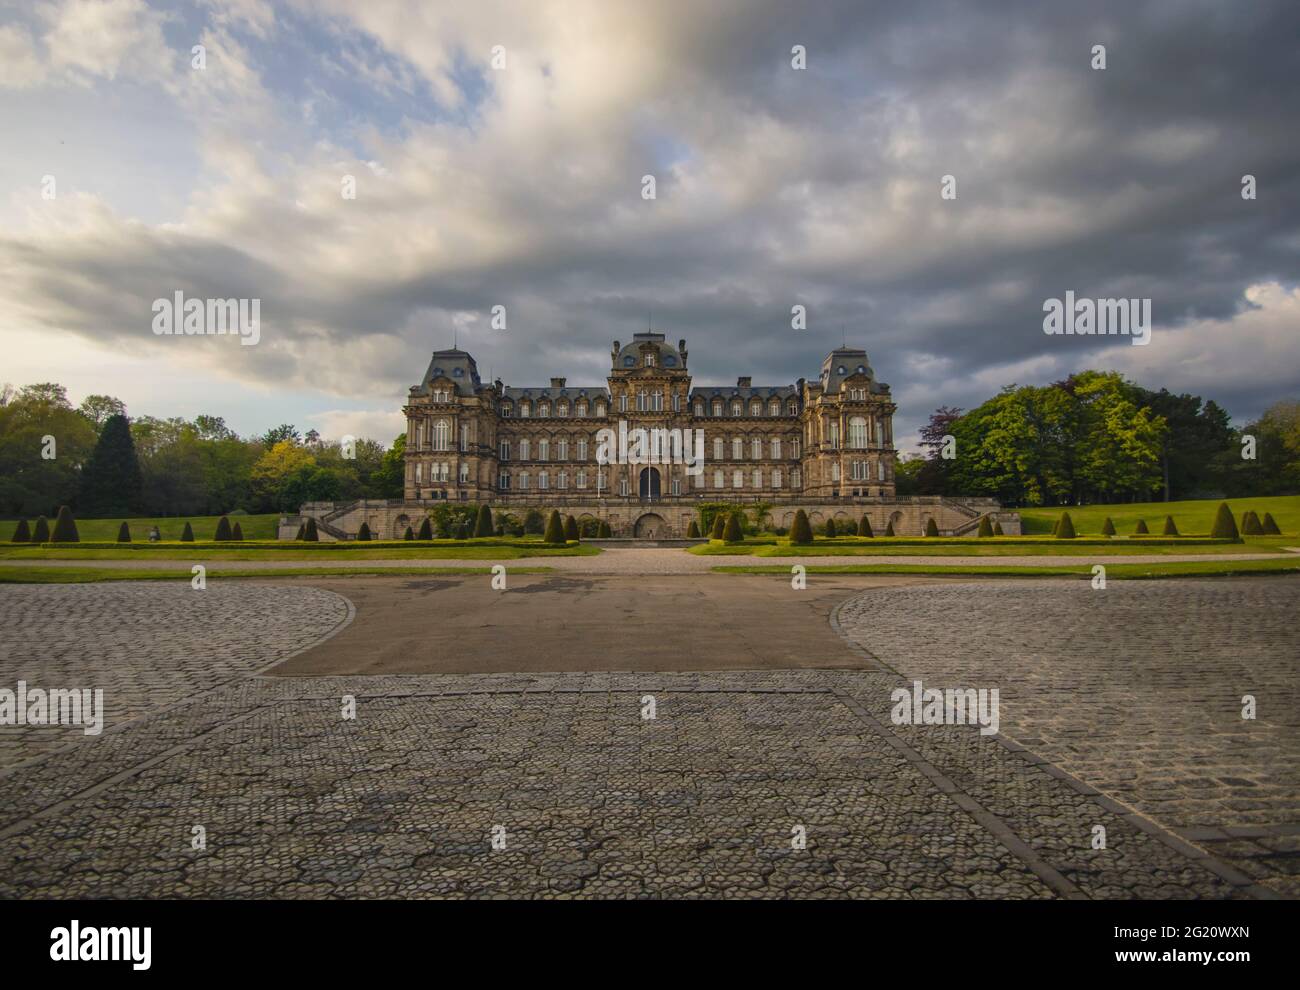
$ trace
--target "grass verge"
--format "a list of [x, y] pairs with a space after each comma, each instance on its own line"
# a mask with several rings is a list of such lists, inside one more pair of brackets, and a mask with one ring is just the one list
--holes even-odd
[[[93, 583], [108, 581], [189, 581], [193, 577], [189, 569], [146, 569], [0, 566], [0, 583], [38, 584]], [[208, 570], [206, 576], [210, 580], [256, 578], [275, 580], [284, 577], [368, 576], [422, 576], [491, 574], [490, 567], [334, 567], [275, 569], [222, 569]], [[553, 568], [539, 567], [510, 568], [511, 574], [532, 574], [551, 573]]]
[[[938, 565], [916, 564], [849, 564], [845, 565], [807, 565], [807, 574], [864, 575], [868, 574], [1035, 577], [1092, 577], [1092, 565]], [[1138, 579], [1195, 576], [1230, 576], [1272, 574], [1300, 574], [1300, 556], [1279, 559], [1238, 561], [1226, 560], [1183, 562], [1156, 562], [1136, 564], [1112, 564], [1105, 567], [1107, 579]], [[745, 565], [741, 566], [718, 566], [711, 568], [712, 572], [738, 574], [791, 575], [790, 565]]]

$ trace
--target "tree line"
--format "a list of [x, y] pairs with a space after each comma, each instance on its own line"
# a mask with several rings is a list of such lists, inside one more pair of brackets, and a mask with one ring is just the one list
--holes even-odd
[[402, 497], [404, 435], [388, 447], [374, 440], [358, 439], [349, 458], [339, 442], [322, 440], [314, 430], [303, 435], [291, 424], [282, 424], [260, 436], [240, 437], [219, 416], [201, 415], [192, 419], [140, 416], [128, 419], [124, 404], [113, 396], [93, 395], [73, 408], [62, 385], [43, 383], [0, 390], [0, 515], [52, 515], [64, 504], [86, 518], [117, 516], [218, 515], [241, 509], [251, 513], [296, 511], [304, 501]]
[[899, 495], [992, 496], [1013, 507], [1275, 495], [1300, 492], [1300, 401], [1284, 400], [1274, 404], [1256, 421], [1237, 430], [1222, 407], [1200, 396], [1145, 389], [1116, 373], [1089, 370], [1042, 387], [1009, 385], [973, 410], [939, 407], [920, 433], [925, 455], [900, 462], [895, 470]]

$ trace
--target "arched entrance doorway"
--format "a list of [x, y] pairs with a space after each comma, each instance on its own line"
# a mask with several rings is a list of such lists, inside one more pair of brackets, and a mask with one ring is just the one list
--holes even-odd
[[647, 513], [637, 520], [634, 527], [634, 537], [649, 539], [667, 537], [668, 529], [666, 521], [659, 515], [652, 513]]
[[658, 499], [661, 494], [661, 482], [658, 468], [647, 467], [640, 472], [639, 481], [639, 495], [641, 499]]

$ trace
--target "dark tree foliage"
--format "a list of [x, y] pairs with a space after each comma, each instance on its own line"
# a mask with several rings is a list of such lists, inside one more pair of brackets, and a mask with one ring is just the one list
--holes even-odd
[[128, 419], [122, 414], [113, 414], [105, 421], [95, 446], [83, 468], [79, 484], [78, 508], [83, 517], [90, 518], [130, 514], [140, 506], [142, 478]]
[[479, 505], [475, 521], [474, 532], [474, 537], [489, 537], [493, 535], [494, 530], [491, 510], [487, 504]]
[[433, 529], [431, 519], [426, 515], [422, 521], [418, 533], [418, 539], [422, 541], [428, 541], [433, 539]]
[[574, 516], [567, 514], [564, 524], [564, 533], [566, 541], [578, 541], [580, 538], [577, 522]]
[[790, 532], [790, 543], [795, 544], [811, 544], [813, 540], [813, 534], [807, 514], [803, 509], [799, 509], [796, 513]]
[[562, 544], [564, 541], [564, 528], [559, 514], [557, 510], [552, 510], [548, 519], [542, 541], [551, 544]]

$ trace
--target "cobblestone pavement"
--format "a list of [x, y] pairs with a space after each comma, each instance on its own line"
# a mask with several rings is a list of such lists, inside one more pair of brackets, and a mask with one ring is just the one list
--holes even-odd
[[[198, 593], [185, 584], [133, 584], [107, 589], [92, 585], [0, 586], [0, 687], [15, 691], [20, 679], [31, 689], [102, 688], [105, 729], [179, 701], [286, 658], [342, 626], [352, 615], [348, 601], [338, 594], [305, 586], [213, 585]], [[87, 737], [81, 728], [34, 728], [0, 725], [0, 768]]]
[[[608, 548], [598, 555], [569, 557], [543, 556], [500, 560], [507, 567], [545, 567], [558, 571], [597, 575], [657, 575], [706, 573], [717, 566], [758, 566], [886, 564], [986, 566], [1035, 566], [1167, 562], [1224, 561], [1225, 554], [1135, 554], [1050, 556], [1038, 555], [1009, 556], [847, 555], [809, 557], [757, 557], [746, 555], [696, 555], [679, 548]], [[452, 567], [489, 568], [494, 561], [488, 558], [464, 559], [278, 560], [225, 559], [206, 556], [198, 549], [192, 560], [153, 560], [143, 553], [132, 559], [103, 560], [31, 559], [7, 558], [0, 565], [135, 569], [186, 568], [192, 563], [204, 563], [209, 569], [274, 570], [317, 566], [329, 568]], [[1229, 559], [1235, 561], [1286, 557], [1277, 553], [1233, 553]]]
[[[1033, 755], [968, 727], [894, 727], [877, 704], [902, 677], [864, 658], [862, 670], [785, 670], [696, 673], [452, 674], [310, 677], [243, 676], [0, 774], [0, 897], [711, 897], [1050, 898], [1054, 897], [1241, 898], [1268, 894], [1245, 876]], [[105, 610], [160, 609], [157, 598], [129, 598], [129, 585], [76, 586]], [[149, 656], [165, 657], [185, 607], [173, 599], [171, 620], [154, 623]], [[258, 648], [248, 622], [215, 627]], [[83, 650], [96, 650], [94, 625], [82, 626]], [[343, 718], [344, 695], [356, 696], [356, 719]], [[1096, 825], [1106, 828], [1106, 849], [1091, 848]], [[57, 598], [67, 585], [23, 589]], [[282, 589], [244, 585], [262, 597]], [[172, 659], [180, 663], [195, 644], [189, 641]], [[192, 847], [200, 825], [206, 848]], [[656, 718], [643, 718], [650, 695]]]
[[[934, 687], [998, 687], [1001, 697], [1001, 732], [1116, 799], [1144, 813], [1289, 896], [1300, 896], [1300, 625], [1300, 582], [1286, 578], [1221, 581], [1111, 582], [1107, 590], [1093, 590], [1088, 583], [989, 582], [872, 589], [841, 605], [837, 616], [844, 635], [906, 677]], [[888, 693], [862, 702], [875, 713], [888, 712]], [[1243, 695], [1256, 698], [1257, 719], [1242, 719]]]

